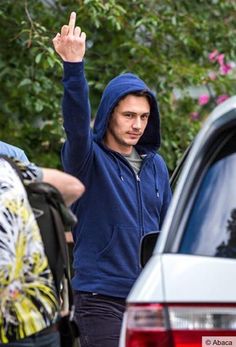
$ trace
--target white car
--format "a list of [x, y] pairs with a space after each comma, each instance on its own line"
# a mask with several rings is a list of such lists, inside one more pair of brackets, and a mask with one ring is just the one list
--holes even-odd
[[[201, 347], [215, 345], [227, 345], [236, 346], [236, 95], [215, 108], [205, 123], [194, 142], [182, 168], [174, 193], [173, 198], [153, 253], [133, 287], [127, 299], [127, 306], [123, 321], [119, 347]], [[150, 252], [149, 248], [149, 242], [155, 234], [144, 237], [142, 245], [141, 257], [143, 263]]]

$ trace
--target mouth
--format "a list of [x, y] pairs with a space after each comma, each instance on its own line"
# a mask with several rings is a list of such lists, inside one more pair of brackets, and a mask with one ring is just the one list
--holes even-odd
[[139, 133], [129, 133], [127, 134], [131, 137], [135, 137], [136, 138], [141, 136], [141, 134]]

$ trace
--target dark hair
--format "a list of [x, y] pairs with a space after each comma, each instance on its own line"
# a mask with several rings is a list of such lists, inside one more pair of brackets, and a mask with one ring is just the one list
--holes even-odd
[[110, 111], [110, 116], [108, 122], [110, 121], [110, 117], [111, 117], [116, 107], [119, 105], [120, 101], [121, 101], [127, 97], [127, 96], [131, 95], [139, 97], [146, 97], [146, 98], [148, 101], [150, 108], [152, 107], [152, 100], [151, 96], [147, 90], [139, 90], [141, 91], [136, 91], [128, 93], [122, 96], [113, 108], [111, 112]]
[[114, 111], [114, 108], [118, 106], [119, 102], [126, 98], [127, 96], [131, 95], [139, 97], [146, 97], [149, 103], [150, 107], [152, 106], [152, 99], [148, 91], [146, 90], [139, 90], [141, 91], [137, 91], [131, 92], [122, 96], [119, 100], [118, 102], [113, 109]]

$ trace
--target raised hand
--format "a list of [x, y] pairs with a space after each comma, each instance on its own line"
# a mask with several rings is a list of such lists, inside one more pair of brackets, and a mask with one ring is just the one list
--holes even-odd
[[76, 13], [72, 12], [70, 15], [69, 24], [67, 25], [63, 25], [61, 29], [61, 33], [57, 33], [57, 34], [52, 41], [56, 52], [57, 52], [63, 61], [70, 62], [82, 62], [85, 53], [86, 41], [86, 34], [83, 32], [81, 32], [81, 27], [75, 26], [76, 22]]

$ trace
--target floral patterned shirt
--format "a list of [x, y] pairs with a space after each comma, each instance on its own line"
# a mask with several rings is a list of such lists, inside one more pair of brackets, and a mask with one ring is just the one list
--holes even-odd
[[[51, 273], [45, 253], [39, 229], [28, 201], [27, 194], [19, 177], [9, 163], [1, 157], [0, 162], [0, 343], [7, 343], [24, 338], [38, 332], [54, 323], [57, 319], [58, 315], [58, 300]], [[36, 180], [38, 171], [34, 165], [25, 166], [20, 164], [24, 179], [27, 183]]]

